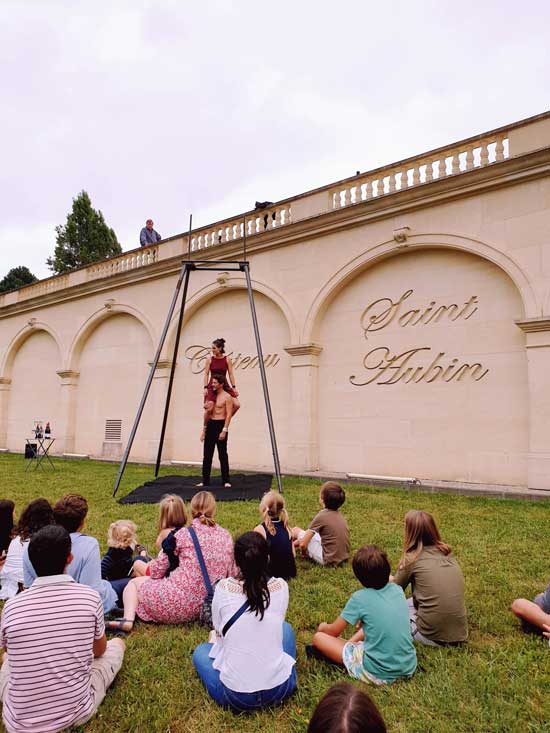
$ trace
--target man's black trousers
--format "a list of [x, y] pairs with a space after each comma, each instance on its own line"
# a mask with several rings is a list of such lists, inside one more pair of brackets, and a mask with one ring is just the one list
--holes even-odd
[[220, 464], [223, 483], [229, 483], [229, 467], [227, 447], [228, 437], [228, 432], [224, 440], [219, 440], [220, 435], [226, 420], [216, 420], [210, 419], [207, 424], [203, 452], [202, 481], [205, 486], [210, 485], [210, 476], [215, 446], [217, 448]]

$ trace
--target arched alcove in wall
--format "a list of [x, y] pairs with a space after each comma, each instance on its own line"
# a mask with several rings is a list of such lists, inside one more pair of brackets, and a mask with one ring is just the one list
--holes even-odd
[[[75, 433], [75, 452], [118, 459], [128, 439], [149, 370], [148, 362], [152, 359], [153, 347], [149, 334], [144, 326], [137, 318], [127, 313], [115, 313], [100, 321], [80, 346], [78, 368], [80, 374], [77, 391]], [[159, 428], [151, 422], [149, 410], [146, 408], [132, 452], [133, 457], [147, 459], [152, 458], [155, 452], [154, 442]], [[111, 430], [106, 434], [108, 421], [120, 421], [120, 439], [117, 438], [118, 423], [110, 423]]]
[[[194, 311], [183, 329], [173, 391], [165, 455], [176, 459], [201, 461], [202, 457], [202, 445], [199, 440], [202, 421], [203, 380], [202, 369], [213, 339], [220, 337], [226, 338], [226, 351], [235, 362], [235, 376], [242, 407], [230, 428], [229, 447], [230, 460], [234, 464], [272, 467], [272, 457], [249, 304], [246, 289], [221, 290]], [[283, 347], [289, 343], [289, 330], [286, 317], [274, 301], [260, 293], [255, 293], [255, 300], [277, 437], [282, 462], [287, 451], [290, 386], [289, 361]]]
[[357, 274], [324, 308], [318, 326], [318, 338], [321, 345], [319, 421], [321, 470], [479, 482], [525, 484], [528, 437], [528, 393], [524, 337], [513, 321], [523, 316], [523, 303], [517, 288], [505, 272], [487, 259], [457, 250], [430, 248], [387, 258]]
[[33, 329], [20, 343], [10, 357], [11, 386], [8, 405], [7, 442], [8, 449], [22, 452], [25, 446], [25, 438], [30, 438], [36, 420], [50, 421], [54, 436], [59, 423], [60, 381], [56, 372], [61, 368], [61, 357], [58, 346], [52, 335], [45, 330], [37, 330]]

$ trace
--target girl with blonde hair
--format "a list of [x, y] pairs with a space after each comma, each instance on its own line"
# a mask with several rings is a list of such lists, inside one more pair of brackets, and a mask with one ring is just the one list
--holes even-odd
[[269, 552], [268, 574], [272, 577], [280, 577], [286, 580], [296, 577], [297, 572], [295, 558], [295, 550], [289, 525], [289, 519], [283, 496], [278, 492], [272, 490], [265, 494], [260, 503], [259, 509], [263, 522], [255, 527], [254, 531], [260, 534], [267, 541]]
[[394, 581], [404, 589], [410, 584], [412, 588], [412, 598], [408, 599], [411, 631], [414, 640], [429, 646], [455, 645], [466, 640], [468, 635], [467, 620], [464, 597], [464, 579], [461, 569], [448, 544], [443, 542], [434, 519], [429, 513], [421, 510], [411, 510], [405, 515], [403, 551]]
[[198, 519], [201, 524], [210, 527], [214, 527], [216, 524], [214, 517], [216, 510], [216, 503], [214, 495], [208, 491], [198, 491], [193, 497], [190, 505], [192, 520]]
[[108, 549], [101, 561], [101, 578], [111, 581], [121, 580], [130, 576], [132, 572], [134, 559], [133, 558], [135, 550], [137, 546], [137, 536], [136, 538], [137, 527], [135, 523], [129, 520], [119, 520], [114, 522], [109, 526], [108, 535]]
[[[175, 541], [173, 539], [176, 532], [187, 524], [187, 515], [185, 505], [181, 497], [173, 494], [168, 494], [164, 496], [159, 504], [159, 523], [158, 527], [159, 531], [156, 541], [156, 545], [159, 551], [163, 551], [167, 554], [169, 562], [168, 574], [177, 567], [178, 561], [174, 554]], [[135, 577], [150, 576], [151, 562], [143, 561], [139, 557], [134, 563], [133, 569]]]

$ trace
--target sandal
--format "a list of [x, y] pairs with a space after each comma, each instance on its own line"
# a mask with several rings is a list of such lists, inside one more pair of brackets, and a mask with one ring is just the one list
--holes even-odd
[[[119, 633], [126, 634], [130, 633], [133, 629], [134, 621], [127, 620], [123, 618], [120, 619], [107, 621], [106, 626], [106, 630]], [[131, 624], [130, 628], [123, 628], [124, 624]]]

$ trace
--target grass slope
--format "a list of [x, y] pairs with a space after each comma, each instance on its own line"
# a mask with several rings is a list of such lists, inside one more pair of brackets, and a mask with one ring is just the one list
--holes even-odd
[[[366, 543], [375, 543], [386, 549], [394, 569], [400, 553], [403, 516], [409, 508], [421, 508], [434, 514], [445, 540], [453, 547], [465, 575], [471, 639], [465, 649], [418, 649], [419, 669], [412, 681], [369, 691], [381, 709], [391, 733], [455, 733], [520, 731], [524, 733], [550, 732], [547, 695], [550, 688], [550, 651], [540, 638], [523, 636], [508, 609], [514, 596], [531, 597], [545, 586], [550, 576], [547, 559], [550, 518], [549, 503], [463, 497], [349, 486], [343, 512], [350, 525], [353, 550]], [[333, 620], [358, 585], [349, 566], [339, 569], [322, 569], [299, 559], [299, 576], [291, 585], [288, 619], [297, 633], [299, 689], [294, 698], [282, 707], [253, 715], [236, 717], [219, 709], [205, 693], [190, 663], [193, 648], [206, 638], [205, 630], [199, 626], [163, 627], [138, 623], [129, 638], [123, 669], [97, 715], [83, 730], [91, 732], [185, 733], [211, 731], [303, 731], [317, 701], [332, 683], [344, 678], [335, 668], [305, 658], [304, 649], [320, 620]], [[130, 518], [138, 524], [140, 540], [152, 548], [156, 537], [157, 507], [144, 505], [120, 506], [110, 497], [117, 467], [91, 461], [56, 461], [57, 471], [26, 472], [23, 457], [0, 455], [1, 497], [15, 499], [17, 512], [31, 499], [42, 495], [52, 501], [71, 490], [87, 497], [90, 509], [85, 531], [97, 537], [104, 550], [108, 524], [118, 518]], [[317, 510], [318, 481], [290, 478], [283, 482], [291, 522], [304, 527]], [[218, 521], [235, 535], [254, 527], [259, 517], [256, 501], [218, 505]], [[119, 494], [123, 495], [152, 475], [152, 467], [128, 465]]]

